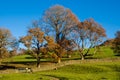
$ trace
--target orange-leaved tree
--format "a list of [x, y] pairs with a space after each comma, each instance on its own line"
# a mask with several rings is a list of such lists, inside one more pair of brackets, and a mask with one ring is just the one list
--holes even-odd
[[31, 53], [35, 58], [36, 56], [37, 62], [37, 67], [40, 67], [40, 60], [43, 56], [44, 55], [45, 55], [49, 52], [53, 52], [53, 50], [58, 46], [56, 45], [58, 44], [54, 43], [54, 39], [53, 38], [49, 36], [45, 36], [44, 33], [44, 31], [43, 33], [39, 27], [32, 27], [34, 28], [30, 28], [27, 33], [27, 35], [20, 38], [20, 42], [23, 43], [28, 49], [30, 54]]
[[36, 27], [34, 28], [30, 28], [27, 33], [27, 35], [20, 38], [20, 42], [24, 44], [29, 50], [34, 50], [33, 54], [34, 52], [35, 54], [35, 56], [37, 60], [37, 67], [40, 67], [40, 49], [43, 45], [44, 39], [44, 33], [39, 29], [41, 28]]

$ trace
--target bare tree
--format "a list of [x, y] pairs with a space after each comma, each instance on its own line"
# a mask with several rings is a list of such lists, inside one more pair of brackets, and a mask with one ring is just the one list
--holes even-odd
[[84, 60], [85, 56], [87, 56], [88, 52], [89, 54], [90, 49], [94, 47], [95, 50], [94, 53], [96, 52], [96, 46], [102, 43], [104, 39], [106, 36], [105, 31], [102, 27], [101, 25], [100, 25], [92, 19], [88, 19], [83, 22], [80, 22], [77, 27], [76, 30], [75, 40], [78, 46], [79, 52], [82, 60]]

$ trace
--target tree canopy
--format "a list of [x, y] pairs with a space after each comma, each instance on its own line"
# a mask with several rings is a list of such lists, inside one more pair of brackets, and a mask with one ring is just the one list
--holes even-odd
[[15, 44], [18, 44], [17, 39], [14, 37], [12, 35], [10, 31], [11, 30], [9, 30], [5, 28], [0, 28], [0, 58], [8, 57], [9, 55], [9, 51], [8, 50], [16, 49], [14, 48], [19, 46]]

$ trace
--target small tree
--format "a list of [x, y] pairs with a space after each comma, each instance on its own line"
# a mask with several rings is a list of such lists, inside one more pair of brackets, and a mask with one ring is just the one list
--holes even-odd
[[112, 48], [117, 55], [120, 55], [120, 31], [117, 31], [115, 35], [116, 36], [113, 42], [113, 44]]

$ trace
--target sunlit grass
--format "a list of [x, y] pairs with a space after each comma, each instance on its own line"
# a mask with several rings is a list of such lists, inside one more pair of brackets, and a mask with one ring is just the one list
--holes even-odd
[[111, 48], [106, 46], [103, 46], [99, 48], [101, 49], [92, 57], [101, 58], [113, 58], [118, 57], [114, 55], [116, 54], [114, 54], [112, 49]]
[[77, 64], [65, 66], [61, 68], [59, 68], [56, 70], [46, 71], [48, 72], [44, 71], [46, 72], [39, 72], [43, 75], [50, 76], [58, 78], [61, 80], [104, 80], [102, 79], [109, 80], [119, 80], [120, 78], [120, 64], [118, 62], [116, 63], [117, 62], [113, 63], [115, 62], [109, 63], [104, 62], [102, 63], [93, 63], [87, 64], [89, 63], [85, 64]]
[[[113, 51], [108, 47], [101, 47], [101, 48], [100, 52], [96, 53], [95, 55], [86, 57], [88, 59], [84, 61], [80, 61], [80, 57], [79, 53], [75, 52], [77, 53], [71, 55], [71, 58], [62, 58], [63, 63], [65, 61], [72, 60], [76, 60], [76, 62], [75, 63], [70, 65], [71, 64], [61, 67], [60, 67], [55, 70], [51, 70], [29, 73], [18, 73], [4, 74], [0, 74], [0, 80], [52, 80], [56, 79], [61, 80], [120, 80], [120, 65], [119, 61], [120, 61], [118, 58], [118, 62], [117, 59], [116, 58], [118, 57], [119, 58], [119, 56], [115, 56], [114, 55]], [[11, 58], [6, 59], [2, 62], [13, 62], [21, 64], [25, 64], [29, 62], [35, 62], [36, 64], [36, 59], [29, 55], [18, 55], [20, 56], [15, 56]], [[51, 62], [52, 59], [48, 58], [49, 59], [42, 59], [41, 62]], [[50, 67], [50, 65], [47, 65], [47, 67]], [[35, 66], [31, 68], [36, 68]], [[34, 65], [30, 63], [32, 66]], [[89, 53], [92, 53], [92, 49], [91, 52]]]
[[0, 76], [0, 80], [52, 80], [56, 79], [61, 80], [120, 80], [120, 66], [119, 62], [97, 62], [95, 61], [94, 63], [94, 61], [90, 63], [88, 62], [77, 64], [68, 65], [63, 67], [58, 68], [55, 70], [50, 70], [38, 72], [28, 73], [21, 73], [5, 74], [1, 74]]

